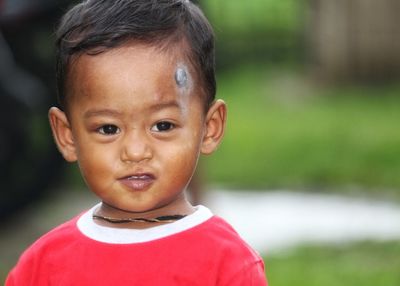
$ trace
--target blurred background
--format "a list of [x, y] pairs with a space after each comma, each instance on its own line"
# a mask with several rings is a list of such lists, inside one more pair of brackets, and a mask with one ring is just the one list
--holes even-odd
[[[214, 27], [217, 37], [218, 96], [226, 101], [230, 110], [225, 140], [215, 155], [201, 159], [199, 172], [192, 187], [193, 197], [231, 218], [234, 225], [245, 218], [244, 224], [254, 223], [258, 237], [257, 247], [265, 259], [267, 276], [271, 285], [400, 285], [400, 133], [397, 125], [400, 119], [400, 2], [396, 0], [247, 0], [198, 0]], [[45, 231], [87, 207], [94, 201], [81, 181], [77, 167], [63, 162], [52, 141], [47, 121], [47, 110], [55, 101], [53, 58], [54, 29], [58, 18], [73, 1], [65, 0], [0, 0], [0, 128], [1, 189], [0, 198], [0, 281], [15, 263], [22, 250]], [[285, 228], [307, 233], [307, 238], [291, 244], [280, 244], [275, 248], [271, 238]], [[377, 235], [345, 236], [353, 230], [365, 231], [369, 227], [377, 231]], [[339, 239], [312, 239], [323, 235], [333, 237], [328, 228], [341, 235]], [[275, 241], [298, 237], [296, 233], [287, 232]], [[290, 213], [299, 220], [288, 219]], [[344, 227], [352, 219], [353, 225]]]

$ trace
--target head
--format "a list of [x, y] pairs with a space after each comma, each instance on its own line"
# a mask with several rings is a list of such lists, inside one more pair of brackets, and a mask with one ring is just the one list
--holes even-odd
[[62, 109], [52, 107], [49, 113], [50, 121], [56, 143], [64, 158], [71, 162], [78, 161], [83, 176], [88, 186], [107, 205], [119, 210], [131, 212], [145, 212], [170, 209], [178, 210], [187, 203], [183, 193], [193, 174], [200, 153], [209, 154], [216, 149], [223, 136], [226, 114], [225, 103], [215, 99], [214, 60], [211, 28], [198, 8], [189, 2], [173, 0], [150, 1], [146, 0], [90, 0], [73, 8], [64, 17], [59, 30], [58, 73], [60, 102]]
[[131, 43], [136, 43], [151, 46], [165, 52], [182, 54], [194, 73], [194, 80], [204, 103], [205, 111], [211, 105], [215, 98], [216, 89], [214, 45], [214, 37], [212, 28], [200, 9], [190, 1], [184, 0], [88, 0], [72, 8], [62, 19], [57, 32], [56, 72], [59, 103], [62, 109], [67, 111], [69, 98], [68, 83], [71, 67], [76, 59], [84, 54], [94, 55]]

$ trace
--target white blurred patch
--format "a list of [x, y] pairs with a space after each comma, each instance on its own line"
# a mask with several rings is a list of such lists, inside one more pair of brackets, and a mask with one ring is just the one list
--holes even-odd
[[282, 249], [306, 243], [336, 243], [361, 240], [387, 240], [400, 238], [400, 205], [388, 202], [381, 202], [331, 195], [278, 191], [272, 192], [228, 191], [221, 190], [210, 192], [208, 198], [208, 204], [213, 211], [230, 222], [243, 238], [253, 247], [260, 252], [264, 253]]

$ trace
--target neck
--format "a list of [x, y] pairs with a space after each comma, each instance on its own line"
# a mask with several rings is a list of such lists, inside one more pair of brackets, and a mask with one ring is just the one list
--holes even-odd
[[[120, 209], [104, 202], [95, 210], [94, 215], [95, 222], [100, 225], [116, 228], [126, 228], [141, 229], [148, 228], [173, 222], [193, 213], [195, 209], [190, 203], [185, 200], [184, 202], [173, 206], [169, 205], [163, 207], [151, 209], [143, 212], [136, 212]], [[165, 219], [165, 217], [170, 217], [170, 219]]]

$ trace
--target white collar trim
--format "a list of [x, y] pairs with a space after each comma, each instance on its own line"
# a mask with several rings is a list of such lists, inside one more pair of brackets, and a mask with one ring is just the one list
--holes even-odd
[[175, 222], [164, 225], [143, 229], [136, 229], [114, 228], [102, 226], [95, 223], [92, 217], [94, 210], [101, 204], [98, 204], [90, 209], [79, 218], [77, 222], [77, 226], [81, 233], [94, 240], [101, 242], [113, 244], [120, 244], [141, 243], [163, 238], [179, 233], [194, 227], [210, 219], [213, 215], [209, 209], [201, 205], [197, 206], [195, 212]]

